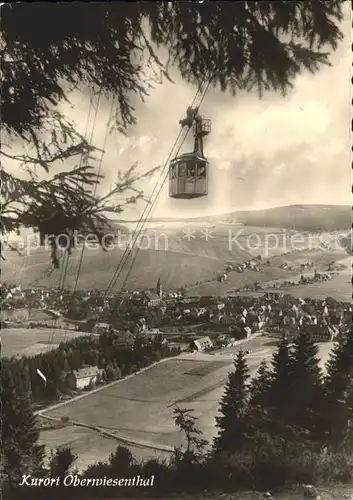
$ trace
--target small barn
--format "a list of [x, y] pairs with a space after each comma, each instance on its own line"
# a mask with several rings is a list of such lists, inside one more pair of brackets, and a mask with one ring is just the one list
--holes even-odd
[[208, 336], [207, 336], [192, 341], [190, 345], [191, 350], [196, 350], [200, 352], [204, 351], [213, 347], [213, 344], [211, 340]]

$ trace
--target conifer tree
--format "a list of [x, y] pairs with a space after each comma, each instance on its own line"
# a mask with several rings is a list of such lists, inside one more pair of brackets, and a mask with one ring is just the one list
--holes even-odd
[[290, 393], [292, 380], [292, 362], [289, 344], [287, 337], [284, 335], [278, 345], [277, 351], [274, 354], [272, 360], [273, 371], [269, 391], [269, 403], [274, 420], [275, 419], [279, 421], [287, 421], [286, 416], [288, 413], [288, 404], [292, 398]]
[[349, 423], [353, 416], [350, 399], [353, 381], [353, 330], [351, 329], [340, 341], [334, 348], [327, 364], [327, 374], [325, 378], [325, 391], [327, 404], [327, 408], [325, 413], [327, 417], [327, 428], [329, 432], [329, 442], [334, 446], [342, 443], [345, 439]]
[[219, 433], [215, 441], [215, 445], [216, 451], [235, 451], [243, 446], [246, 441], [246, 413], [249, 397], [249, 389], [248, 384], [249, 374], [244, 351], [240, 350], [237, 354], [234, 363], [234, 370], [229, 374], [227, 383], [225, 387], [225, 391], [220, 403], [220, 407], [219, 411], [221, 415], [216, 417], [216, 424], [219, 429]]
[[269, 393], [271, 386], [272, 376], [272, 372], [270, 369], [266, 360], [263, 360], [260, 365], [256, 375], [252, 380], [250, 386], [250, 404], [253, 406], [258, 406], [263, 409], [268, 408], [269, 398]]
[[112, 472], [116, 474], [129, 476], [128, 475], [134, 464], [134, 459], [132, 454], [130, 450], [122, 446], [118, 446], [115, 452], [111, 454], [109, 458], [109, 462]]
[[318, 351], [318, 347], [311, 339], [310, 335], [306, 333], [300, 333], [298, 337], [293, 344], [292, 360], [291, 381], [289, 394], [290, 396], [290, 420], [293, 425], [305, 431], [310, 439], [315, 443], [323, 443], [326, 439], [324, 421], [324, 397], [323, 376], [319, 364]]
[[272, 378], [272, 372], [266, 360], [263, 359], [256, 374], [251, 381], [249, 389], [249, 399], [248, 418], [247, 416], [248, 423], [247, 436], [257, 443], [256, 448], [262, 442], [267, 439], [268, 433], [272, 433], [273, 425], [270, 409], [270, 399], [269, 401]]
[[21, 373], [19, 369], [20, 365], [7, 360], [2, 360], [0, 384], [2, 389], [1, 399], [2, 403], [1, 416], [2, 420], [1, 424], [2, 460], [2, 472], [8, 477], [10, 481], [15, 483], [24, 474], [29, 474], [37, 472], [41, 467], [44, 454], [44, 448], [37, 443], [39, 434], [35, 427], [35, 419], [32, 409], [30, 395], [28, 389], [29, 382], [24, 379], [29, 376], [25, 370]]
[[57, 449], [52, 455], [49, 464], [50, 476], [55, 478], [60, 477], [62, 478], [69, 473], [69, 472], [77, 458], [72, 452], [69, 448], [63, 448], [61, 449]]

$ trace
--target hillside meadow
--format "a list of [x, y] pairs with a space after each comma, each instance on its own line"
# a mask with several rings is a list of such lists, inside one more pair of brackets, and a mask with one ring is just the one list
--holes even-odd
[[81, 336], [88, 334], [71, 330], [46, 328], [8, 328], [10, 329], [4, 328], [1, 331], [1, 357], [22, 356], [33, 356], [47, 351], [56, 349], [60, 343]]
[[[136, 248], [124, 257], [124, 266], [116, 285], [116, 290], [123, 285], [126, 279], [125, 287], [131, 289], [155, 288], [158, 277], [162, 280], [164, 290], [176, 289], [181, 287], [192, 288], [194, 294], [198, 293], [197, 285], [201, 285], [200, 294], [220, 294], [214, 290], [226, 291], [234, 285], [238, 288], [257, 281], [264, 283], [271, 280], [290, 277], [292, 273], [279, 268], [282, 264], [299, 265], [310, 259], [322, 269], [331, 261], [340, 259], [348, 254], [344, 248], [335, 249], [336, 236], [325, 234], [331, 240], [332, 248], [322, 248], [317, 240], [311, 241], [310, 235], [296, 235], [302, 239], [298, 250], [293, 250], [293, 244], [299, 240], [291, 240], [292, 233], [285, 233], [277, 228], [250, 227], [218, 224], [211, 226], [203, 224], [199, 226], [187, 226], [183, 225], [150, 229], [146, 232], [145, 239], [141, 239], [138, 252]], [[61, 269], [53, 269], [48, 250], [40, 248], [31, 250], [28, 255], [20, 255], [16, 252], [7, 251], [2, 267], [2, 281], [20, 284], [25, 288], [32, 286], [53, 287], [58, 286]], [[82, 289], [105, 289], [114, 273], [117, 269], [124, 253], [123, 248], [116, 248], [105, 252], [100, 248], [87, 248], [84, 253], [78, 285]], [[271, 259], [271, 266], [267, 267], [262, 265], [260, 273], [250, 271], [229, 279], [230, 286], [219, 287], [216, 280], [228, 263], [240, 264], [258, 255]], [[70, 255], [65, 282], [65, 288], [73, 287], [76, 280], [81, 253], [81, 249], [74, 249]], [[133, 262], [132, 273], [128, 272]]]
[[[70, 446], [73, 452], [79, 455], [81, 463], [86, 465], [95, 461], [106, 459], [115, 441], [116, 445], [127, 439], [137, 458], [142, 458], [159, 455], [169, 456], [173, 447], [183, 444], [183, 437], [173, 422], [173, 409], [175, 403], [182, 408], [192, 408], [197, 419], [197, 427], [203, 431], [205, 439], [212, 440], [217, 431], [214, 420], [228, 375], [233, 366], [233, 357], [240, 346], [222, 350], [216, 354], [184, 354], [176, 358], [164, 360], [138, 373], [120, 380], [78, 399], [61, 403], [40, 413], [45, 417], [59, 421], [65, 417], [69, 419], [69, 425], [66, 432], [62, 429], [41, 431], [41, 442], [47, 446]], [[276, 342], [265, 336], [258, 336], [245, 341], [246, 347], [251, 351], [247, 358], [248, 366], [251, 374], [255, 374], [262, 360], [270, 359], [276, 348]], [[333, 344], [325, 343], [319, 345], [319, 354], [322, 360], [322, 367], [326, 363]], [[103, 443], [95, 448], [89, 448], [88, 443]], [[98, 432], [109, 432], [110, 439]]]

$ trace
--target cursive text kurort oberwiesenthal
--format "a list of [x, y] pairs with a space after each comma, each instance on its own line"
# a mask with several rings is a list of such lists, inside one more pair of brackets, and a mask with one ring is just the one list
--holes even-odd
[[81, 478], [80, 476], [71, 474], [63, 477], [40, 478], [29, 475], [23, 475], [21, 480], [18, 486], [37, 487], [41, 487], [45, 486], [52, 487], [60, 486], [69, 487], [152, 487], [154, 484], [154, 475], [147, 477], [136, 476], [125, 478], [109, 478], [105, 477], [101, 478]]

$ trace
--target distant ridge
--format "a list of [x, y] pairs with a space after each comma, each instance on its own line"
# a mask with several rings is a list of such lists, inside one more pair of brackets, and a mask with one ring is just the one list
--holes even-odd
[[[349, 230], [352, 226], [352, 208], [348, 205], [330, 205], [299, 204], [259, 210], [241, 210], [228, 213], [205, 216], [201, 216], [190, 218], [175, 218], [171, 217], [163, 218], [152, 218], [147, 220], [148, 223], [162, 223], [191, 222], [219, 223], [222, 222], [233, 223], [237, 222], [246, 225], [272, 227], [303, 230], [320, 231]], [[119, 223], [137, 223], [139, 220], [119, 220]]]

